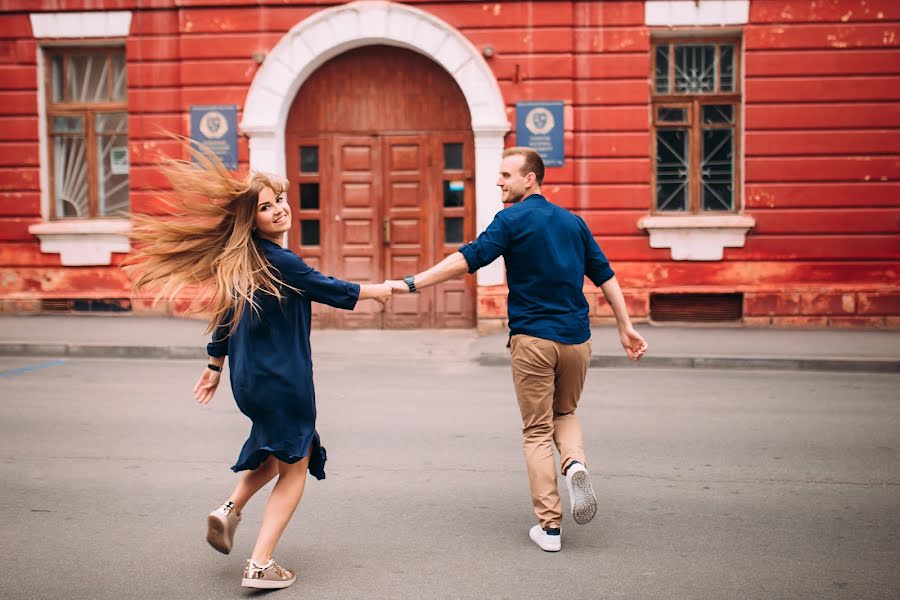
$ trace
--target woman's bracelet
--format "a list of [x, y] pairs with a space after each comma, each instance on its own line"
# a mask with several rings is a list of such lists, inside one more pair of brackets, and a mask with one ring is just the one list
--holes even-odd
[[207, 368], [213, 371], [220, 372], [222, 371], [222, 367], [209, 363], [207, 366]]

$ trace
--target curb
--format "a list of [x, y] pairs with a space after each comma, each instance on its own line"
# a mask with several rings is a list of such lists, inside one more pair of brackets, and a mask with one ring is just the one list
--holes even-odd
[[93, 358], [141, 358], [164, 359], [207, 359], [206, 346], [176, 346], [96, 345], [49, 343], [2, 343], [0, 347], [0, 356], [21, 356], [64, 357]]
[[[731, 370], [833, 371], [884, 373], [900, 373], [900, 360], [878, 359], [800, 358], [737, 357], [646, 356], [638, 364], [644, 368], [708, 369]], [[200, 345], [181, 346], [98, 345], [54, 343], [15, 343], [0, 343], [0, 356], [96, 358], [141, 358], [183, 360], [206, 359], [206, 348]], [[639, 365], [630, 361], [625, 356], [613, 355], [593, 355], [590, 364], [590, 368], [635, 368]], [[507, 366], [510, 362], [508, 353], [482, 353], [474, 361], [481, 366]]]
[[[800, 358], [742, 357], [698, 357], [676, 356], [648, 356], [641, 359], [640, 363], [634, 363], [624, 356], [612, 355], [592, 355], [589, 367], [594, 368], [635, 368], [639, 365], [646, 368], [710, 369], [731, 370], [772, 370], [795, 371], [833, 371], [887, 373], [900, 373], [900, 361], [875, 359]], [[499, 353], [482, 353], [477, 360], [478, 364], [485, 366], [506, 366], [510, 364], [509, 354]]]

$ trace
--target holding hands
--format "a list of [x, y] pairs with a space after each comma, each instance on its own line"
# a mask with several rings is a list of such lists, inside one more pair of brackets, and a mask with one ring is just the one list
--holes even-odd
[[380, 284], [365, 284], [361, 285], [359, 300], [372, 299], [384, 305], [393, 294], [410, 294], [409, 286], [403, 280], [387, 280]]
[[391, 289], [387, 282], [379, 284], [362, 284], [360, 287], [360, 291], [359, 300], [372, 299], [383, 305], [391, 298]]

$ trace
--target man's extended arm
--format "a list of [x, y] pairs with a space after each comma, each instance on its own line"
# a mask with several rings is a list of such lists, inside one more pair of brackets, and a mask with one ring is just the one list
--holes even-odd
[[[469, 271], [469, 266], [464, 256], [459, 252], [455, 252], [434, 266], [418, 274], [414, 275], [414, 283], [417, 290], [439, 284], [451, 279], [461, 276]], [[386, 282], [390, 284], [394, 293], [410, 293], [409, 287], [405, 282], [398, 280], [390, 280]]]

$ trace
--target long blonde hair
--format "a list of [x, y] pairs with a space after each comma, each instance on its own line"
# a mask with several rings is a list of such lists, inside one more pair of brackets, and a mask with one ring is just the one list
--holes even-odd
[[134, 224], [131, 235], [138, 248], [124, 268], [132, 279], [136, 294], [146, 289], [154, 293], [154, 303], [164, 300], [174, 300], [185, 287], [195, 286], [208, 293], [208, 301], [198, 308], [195, 300], [187, 312], [208, 310], [211, 316], [208, 332], [220, 324], [227, 325], [229, 333], [236, 327], [247, 305], [258, 311], [255, 293], [260, 292], [281, 298], [280, 289], [285, 285], [252, 239], [259, 194], [266, 186], [279, 195], [288, 189], [288, 181], [280, 176], [251, 171], [246, 177], [236, 178], [210, 149], [188, 138], [179, 138], [194, 161], [165, 157], [160, 162], [160, 169], [172, 186], [174, 192], [160, 198], [170, 209], [170, 214], [163, 216], [133, 215]]

